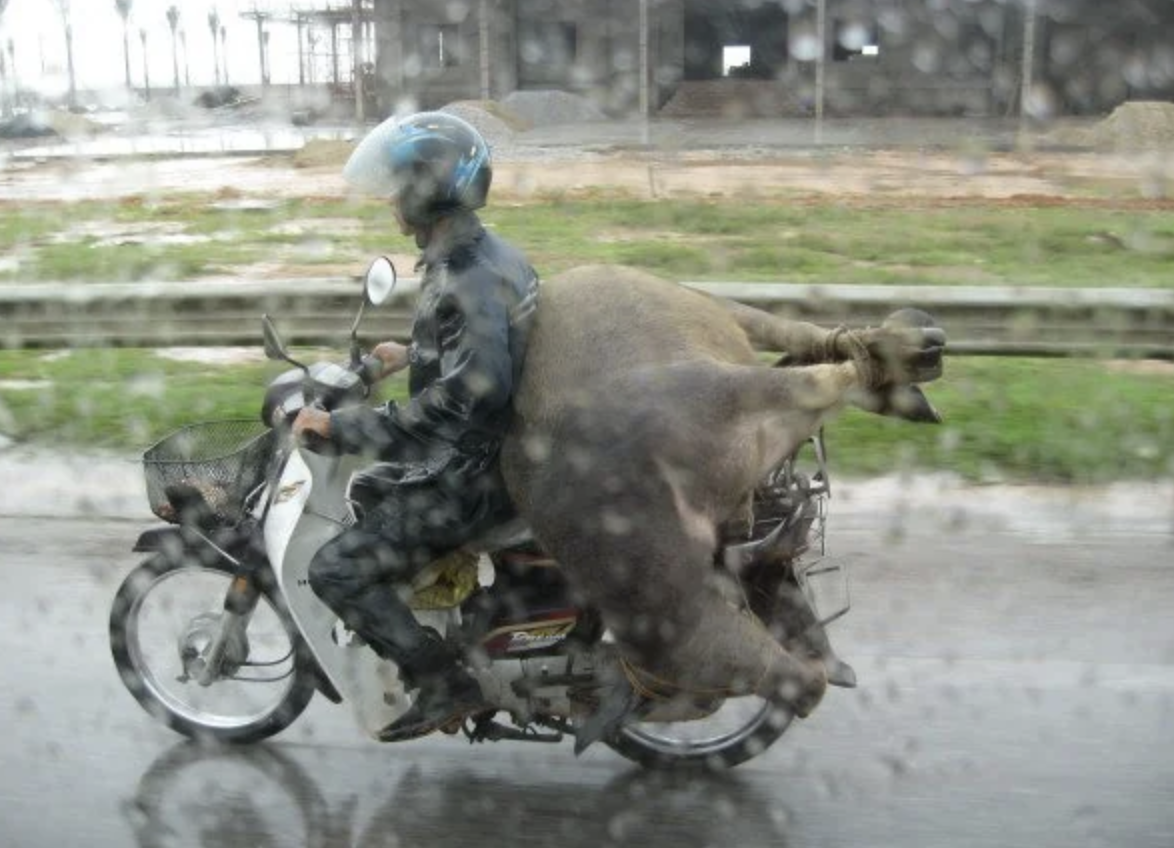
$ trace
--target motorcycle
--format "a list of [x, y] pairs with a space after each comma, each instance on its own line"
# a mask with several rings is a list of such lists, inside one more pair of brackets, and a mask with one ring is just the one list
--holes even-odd
[[[146, 710], [182, 735], [236, 743], [254, 742], [277, 734], [298, 719], [316, 693], [350, 705], [361, 728], [373, 738], [412, 704], [393, 663], [380, 658], [313, 593], [307, 580], [310, 561], [323, 544], [355, 522], [358, 509], [350, 485], [370, 460], [293, 439], [291, 424], [307, 404], [327, 411], [368, 401], [380, 363], [362, 351], [357, 334], [365, 309], [386, 303], [397, 286], [394, 266], [383, 256], [372, 263], [364, 280], [365, 295], [351, 329], [349, 362], [302, 363], [292, 357], [268, 315], [261, 319], [266, 356], [294, 367], [270, 381], [259, 420], [204, 422], [183, 427], [147, 450], [142, 459], [151, 511], [168, 523], [142, 532], [133, 550], [150, 555], [124, 579], [114, 598], [109, 624], [112, 656], [123, 683]], [[412, 584], [410, 603], [417, 618], [460, 650], [486, 698], [484, 711], [440, 730], [478, 742], [508, 740], [555, 743], [572, 734], [598, 704], [606, 672], [619, 669], [619, 660], [598, 615], [578, 602], [556, 565], [518, 520], [427, 568]], [[831, 651], [824, 627], [848, 611], [847, 577], [841, 566], [822, 555], [827, 502], [830, 490], [822, 432], [771, 472], [756, 490], [750, 515], [726, 527], [713, 565], [736, 590], [737, 603], [764, 623], [788, 648], [824, 658], [832, 683], [851, 687], [855, 676]], [[782, 701], [747, 696], [705, 701], [657, 701], [603, 740], [618, 753], [647, 767], [734, 766], [764, 751], [785, 733], [793, 716]], [[820, 616], [820, 575], [840, 575], [834, 611]]]

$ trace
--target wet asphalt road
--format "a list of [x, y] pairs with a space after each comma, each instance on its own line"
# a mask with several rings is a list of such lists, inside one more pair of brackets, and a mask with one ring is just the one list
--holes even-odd
[[1174, 538], [1165, 524], [1062, 522], [1041, 532], [1023, 532], [1034, 523], [954, 514], [896, 524], [857, 511], [837, 520], [833, 501], [830, 538], [835, 552], [853, 554], [853, 612], [831, 634], [841, 654], [856, 666], [862, 686], [854, 691], [832, 690], [815, 716], [794, 726], [771, 751], [725, 776], [672, 779], [646, 775], [604, 748], [574, 759], [569, 744], [477, 746], [444, 737], [393, 747], [369, 742], [352, 726], [348, 712], [318, 697], [298, 723], [271, 742], [244, 750], [199, 750], [155, 723], [123, 690], [109, 657], [105, 632], [108, 604], [120, 578], [136, 560], [129, 543], [146, 523], [119, 519], [0, 518], [4, 587], [0, 602], [0, 846], [430, 846], [855, 846], [1172, 846], [1174, 836]]

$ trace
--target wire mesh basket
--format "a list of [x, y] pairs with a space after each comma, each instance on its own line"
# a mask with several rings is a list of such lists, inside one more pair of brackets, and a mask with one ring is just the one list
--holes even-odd
[[267, 469], [274, 454], [276, 433], [255, 420], [242, 419], [194, 423], [176, 430], [145, 451], [143, 461], [148, 500], [153, 513], [172, 524], [209, 518], [221, 523], [236, 523], [243, 515], [248, 495], [264, 482]]

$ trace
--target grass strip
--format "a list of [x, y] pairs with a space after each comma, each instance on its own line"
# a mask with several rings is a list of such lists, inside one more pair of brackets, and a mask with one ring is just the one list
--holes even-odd
[[[1089, 360], [988, 359], [952, 357], [944, 379], [926, 388], [947, 422], [940, 427], [918, 426], [849, 410], [826, 428], [833, 475], [860, 476], [898, 471], [951, 471], [971, 480], [1091, 483], [1124, 479], [1163, 479], [1174, 473], [1174, 373], [1164, 369], [1145, 370]], [[258, 415], [265, 384], [286, 366], [265, 362], [225, 365], [167, 359], [150, 350], [104, 349], [68, 352], [0, 351], [0, 432], [41, 445], [117, 449], [134, 454], [174, 428], [197, 420]], [[399, 377], [383, 385], [380, 399], [405, 395], [405, 382]], [[327, 357], [342, 361], [342, 352], [301, 353], [308, 359]]]
[[[784, 280], [806, 283], [932, 284], [1158, 287], [1174, 287], [1174, 219], [1170, 204], [1156, 202], [1032, 199], [861, 201], [812, 197], [762, 200], [642, 200], [555, 197], [525, 204], [492, 206], [483, 213], [487, 224], [523, 248], [544, 277], [583, 263], [609, 262], [632, 265], [673, 279]], [[181, 280], [228, 273], [252, 263], [303, 265], [353, 263], [359, 270], [373, 253], [415, 253], [415, 246], [396, 233], [385, 203], [336, 199], [269, 200], [253, 206], [218, 203], [215, 195], [178, 194], [127, 198], [120, 201], [0, 204], [0, 251], [11, 258], [0, 267], [0, 281], [74, 280], [83, 281]]]

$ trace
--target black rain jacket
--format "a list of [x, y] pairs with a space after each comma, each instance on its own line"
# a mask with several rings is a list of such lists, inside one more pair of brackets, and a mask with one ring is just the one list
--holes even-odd
[[424, 271], [411, 333], [409, 382], [410, 400], [402, 405], [392, 402], [381, 408], [355, 407], [331, 413], [331, 440], [343, 452], [374, 455], [380, 462], [364, 471], [354, 490], [358, 499], [360, 488], [387, 495], [404, 486], [439, 484], [457, 486], [492, 467], [510, 422], [512, 391], [519, 380], [538, 293], [538, 277], [521, 253], [485, 229], [473, 212], [454, 216], [449, 227], [425, 246], [421, 261]]

